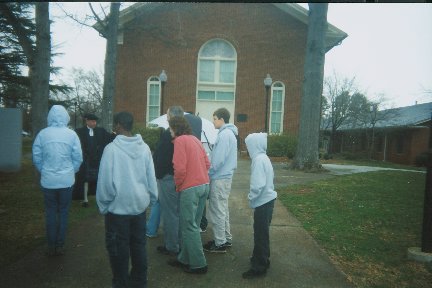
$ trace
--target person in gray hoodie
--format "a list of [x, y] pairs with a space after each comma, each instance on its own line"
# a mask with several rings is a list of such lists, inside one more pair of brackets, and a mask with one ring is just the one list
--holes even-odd
[[36, 137], [32, 149], [33, 163], [41, 175], [40, 183], [44, 196], [46, 230], [48, 246], [47, 255], [51, 256], [64, 254], [65, 237], [67, 228], [69, 208], [71, 203], [72, 197], [73, 186], [75, 182], [75, 174], [78, 170], [83, 160], [80, 141], [76, 133], [67, 127], [70, 118], [65, 108], [60, 105], [55, 105], [49, 110], [47, 121], [49, 126], [41, 130]]
[[[129, 112], [120, 112], [114, 116], [113, 123], [117, 136], [114, 141], [105, 147], [100, 164], [97, 186], [96, 199], [101, 214], [105, 215], [105, 240], [113, 275], [112, 282], [112, 287], [146, 287], [147, 279], [146, 226], [146, 208], [156, 202], [158, 198], [158, 193], [153, 160], [149, 146], [144, 142], [140, 134], [132, 135], [133, 117]], [[129, 257], [132, 264], [131, 270], [129, 273]]]
[[228, 201], [230, 193], [233, 174], [237, 166], [237, 142], [238, 128], [234, 125], [229, 123], [230, 115], [229, 111], [225, 108], [218, 108], [213, 115], [213, 122], [216, 129], [220, 129], [211, 154], [211, 166], [209, 170], [210, 184], [210, 188], [208, 210], [208, 215], [209, 221], [212, 225], [212, 230], [214, 239], [203, 245], [203, 249], [208, 252], [217, 253], [225, 253], [227, 248], [232, 246], [232, 236], [230, 231], [229, 212]]
[[248, 279], [265, 275], [270, 265], [270, 259], [269, 228], [272, 218], [275, 200], [277, 197], [277, 193], [274, 189], [274, 173], [272, 165], [269, 158], [266, 154], [267, 144], [267, 133], [252, 133], [246, 137], [245, 141], [247, 149], [252, 160], [251, 166], [250, 189], [248, 196], [250, 206], [254, 211], [254, 247], [252, 257], [250, 258], [251, 268], [242, 274], [243, 278]]

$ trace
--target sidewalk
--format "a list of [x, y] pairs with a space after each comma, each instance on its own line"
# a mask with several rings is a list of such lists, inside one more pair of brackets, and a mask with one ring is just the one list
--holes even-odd
[[[302, 227], [299, 223], [277, 200], [271, 228], [271, 266], [265, 277], [252, 280], [242, 279], [241, 274], [249, 268], [249, 258], [252, 252], [253, 244], [252, 210], [248, 206], [247, 197], [250, 174], [250, 160], [239, 160], [237, 172], [234, 177], [230, 199], [230, 207], [231, 231], [233, 235], [233, 247], [224, 254], [206, 254], [209, 270], [206, 275], [191, 275], [168, 265], [169, 256], [156, 253], [156, 246], [162, 245], [162, 235], [148, 240], [147, 244], [148, 258], [148, 287], [215, 287], [227, 288], [235, 287], [353, 287], [342, 273], [333, 265], [328, 257]], [[82, 223], [82, 225], [69, 230], [65, 256], [49, 258], [43, 255], [44, 247], [40, 247], [4, 271], [0, 272], [0, 287], [44, 287], [67, 288], [89, 287], [100, 288], [111, 287], [111, 273], [104, 242], [104, 228], [103, 217], [98, 214]], [[276, 187], [297, 183], [302, 183], [333, 176], [323, 173], [319, 174], [305, 173], [283, 169], [283, 164], [274, 163]], [[210, 226], [206, 233], [202, 234], [203, 244], [212, 238]]]

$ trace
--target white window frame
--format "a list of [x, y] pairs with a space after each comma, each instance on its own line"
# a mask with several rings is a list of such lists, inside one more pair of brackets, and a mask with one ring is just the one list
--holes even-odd
[[[285, 86], [282, 82], [278, 81], [274, 81], [276, 82], [272, 83], [271, 90], [270, 106], [270, 110], [269, 115], [270, 115], [269, 120], [269, 134], [282, 134], [283, 132], [284, 112], [285, 92]], [[281, 111], [274, 111], [280, 113], [281, 113], [281, 122], [279, 132], [273, 132], [272, 129], [272, 124], [273, 104], [273, 100], [274, 92], [277, 91], [282, 91], [282, 96]]]
[[[236, 86], [237, 64], [237, 54], [236, 50], [232, 44], [227, 41], [219, 38], [215, 38], [208, 41], [202, 45], [198, 54], [197, 73], [197, 79], [196, 100], [199, 101], [230, 102], [235, 101], [236, 95], [235, 96]], [[204, 47], [214, 41], [222, 41], [229, 45], [232, 49], [234, 53], [234, 58], [228, 58], [219, 56], [211, 57], [207, 57], [201, 56]], [[215, 80], [214, 82], [200, 81], [200, 71], [201, 60], [206, 60], [215, 61], [215, 68], [214, 72]], [[223, 61], [227, 61], [234, 62], [233, 74], [233, 83], [226, 83], [220, 82], [220, 63]], [[215, 99], [198, 99], [199, 91], [207, 91], [215, 93]], [[233, 93], [233, 100], [221, 100], [217, 99], [217, 92], [228, 92]]]
[[158, 85], [158, 105], [151, 105], [151, 106], [156, 107], [158, 107], [159, 114], [158, 112], [159, 117], [160, 115], [161, 95], [161, 82], [158, 76], [152, 76], [148, 78], [147, 83], [147, 96], [146, 115], [146, 122], [148, 127], [150, 121], [154, 119], [150, 119], [150, 93], [151, 89], [150, 90], [151, 85]]

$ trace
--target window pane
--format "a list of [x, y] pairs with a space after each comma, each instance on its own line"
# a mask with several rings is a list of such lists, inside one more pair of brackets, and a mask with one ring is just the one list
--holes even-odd
[[233, 61], [220, 61], [220, 82], [223, 83], [234, 83], [234, 66], [235, 66]]
[[280, 133], [281, 129], [281, 117], [282, 113], [278, 112], [272, 112], [271, 115], [271, 133]]
[[201, 100], [215, 100], [215, 92], [213, 91], [198, 91], [198, 99]]
[[159, 105], [159, 85], [157, 84], [151, 84], [150, 87], [149, 101], [148, 105]]
[[272, 111], [279, 112], [277, 111], [282, 111], [282, 91], [273, 91], [272, 102]]
[[234, 98], [234, 93], [232, 92], [217, 92], [217, 96], [216, 100], [233, 100]]
[[199, 77], [199, 81], [210, 82], [215, 82], [214, 78], [215, 66], [215, 62], [211, 60], [200, 60], [200, 66]]
[[223, 41], [217, 41], [218, 45], [218, 50], [217, 52], [219, 56], [226, 58], [234, 58], [235, 56], [235, 54], [233, 48], [225, 42]]
[[150, 106], [149, 109], [149, 122], [158, 117], [159, 117], [159, 106]]
[[200, 57], [205, 57], [218, 57], [216, 56], [227, 58], [235, 58], [235, 52], [233, 48], [227, 43], [224, 41], [219, 40], [215, 40], [208, 43], [206, 45], [201, 51]]

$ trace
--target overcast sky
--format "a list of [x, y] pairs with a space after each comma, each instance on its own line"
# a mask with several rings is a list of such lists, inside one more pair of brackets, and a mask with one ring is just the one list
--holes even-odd
[[[329, 4], [328, 21], [349, 35], [339, 46], [335, 47], [326, 54], [325, 74], [330, 75], [334, 71], [342, 77], [355, 78], [360, 89], [365, 92], [369, 99], [376, 99], [382, 95], [388, 100], [385, 107], [398, 107], [412, 105], [419, 103], [432, 102], [432, 93], [426, 94], [425, 90], [432, 91], [432, 4], [417, 3], [413, 4], [389, 4], [381, 3], [359, 4], [336, 3]], [[73, 67], [87, 69], [103, 69], [106, 42], [94, 29], [81, 26], [68, 19], [57, 17], [63, 15], [57, 4], [51, 3], [51, 18], [55, 21], [52, 26], [52, 39], [54, 44], [60, 44], [57, 51], [65, 54], [54, 59], [55, 65], [65, 68], [61, 77], [67, 81], [68, 70]], [[77, 13], [83, 17], [85, 13], [90, 14], [87, 3], [60, 3], [69, 13]], [[307, 4], [300, 4], [306, 8]]]

